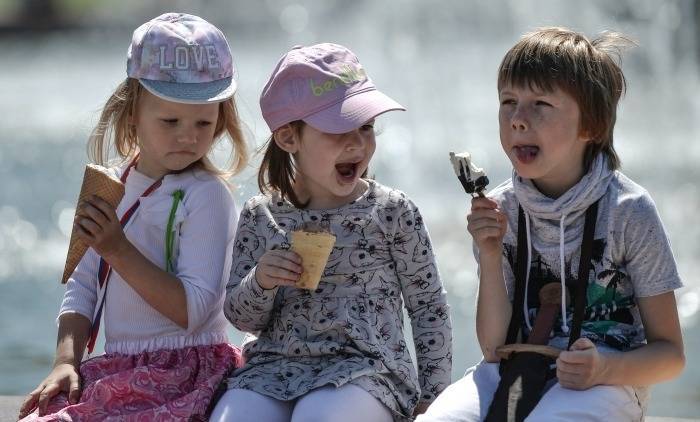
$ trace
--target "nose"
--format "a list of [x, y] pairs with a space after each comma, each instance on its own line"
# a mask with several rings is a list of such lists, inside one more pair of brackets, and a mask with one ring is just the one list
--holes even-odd
[[356, 129], [346, 134], [346, 149], [350, 150], [361, 149], [364, 145], [365, 141], [364, 136], [360, 131], [360, 129]]
[[511, 116], [510, 121], [512, 129], [516, 131], [526, 131], [529, 127], [529, 123], [526, 114], [525, 110], [519, 104], [514, 110]]
[[178, 133], [177, 138], [178, 143], [183, 144], [197, 144], [197, 133], [196, 128], [192, 127], [185, 127]]

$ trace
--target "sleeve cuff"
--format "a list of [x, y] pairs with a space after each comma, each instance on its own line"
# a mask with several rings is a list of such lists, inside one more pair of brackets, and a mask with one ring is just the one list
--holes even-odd
[[274, 299], [275, 296], [279, 287], [277, 286], [271, 289], [266, 289], [262, 288], [255, 277], [257, 266], [255, 266], [249, 273], [246, 277], [243, 278], [242, 283], [247, 289], [250, 293], [250, 297], [257, 302], [266, 303]]

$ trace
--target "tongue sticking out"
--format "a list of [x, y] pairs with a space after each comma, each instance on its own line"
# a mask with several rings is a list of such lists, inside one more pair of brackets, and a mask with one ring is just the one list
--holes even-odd
[[518, 160], [526, 164], [532, 162], [536, 157], [539, 151], [539, 148], [535, 146], [522, 146], [518, 147], [515, 147], [515, 150]]
[[353, 163], [342, 163], [340, 164], [336, 164], [336, 169], [341, 176], [349, 178], [353, 177], [355, 172], [355, 164]]

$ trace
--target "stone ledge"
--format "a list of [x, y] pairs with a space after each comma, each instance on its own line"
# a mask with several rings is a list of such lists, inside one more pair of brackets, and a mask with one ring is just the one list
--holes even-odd
[[[5, 422], [16, 421], [18, 413], [18, 409], [23, 399], [21, 396], [0, 396], [0, 422]], [[646, 418], [646, 422], [681, 422], [700, 421], [700, 419], [677, 418], [663, 417], [657, 417], [651, 416]]]

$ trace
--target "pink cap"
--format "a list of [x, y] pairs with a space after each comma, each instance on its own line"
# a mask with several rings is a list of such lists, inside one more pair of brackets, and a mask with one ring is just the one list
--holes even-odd
[[260, 104], [263, 116], [271, 131], [293, 121], [300, 120], [323, 132], [335, 134], [346, 133], [359, 127], [382, 113], [394, 110], [406, 110], [403, 106], [377, 90], [354, 54], [346, 48], [337, 44], [325, 43], [306, 47], [296, 46], [281, 58], [269, 79], [261, 95]]
[[228, 99], [235, 93], [236, 85], [232, 59], [228, 43], [222, 32], [212, 24], [196, 16], [182, 13], [165, 13], [142, 25], [134, 31], [127, 55], [127, 75], [140, 81], [143, 86], [155, 95], [169, 101], [198, 104], [217, 102]]

